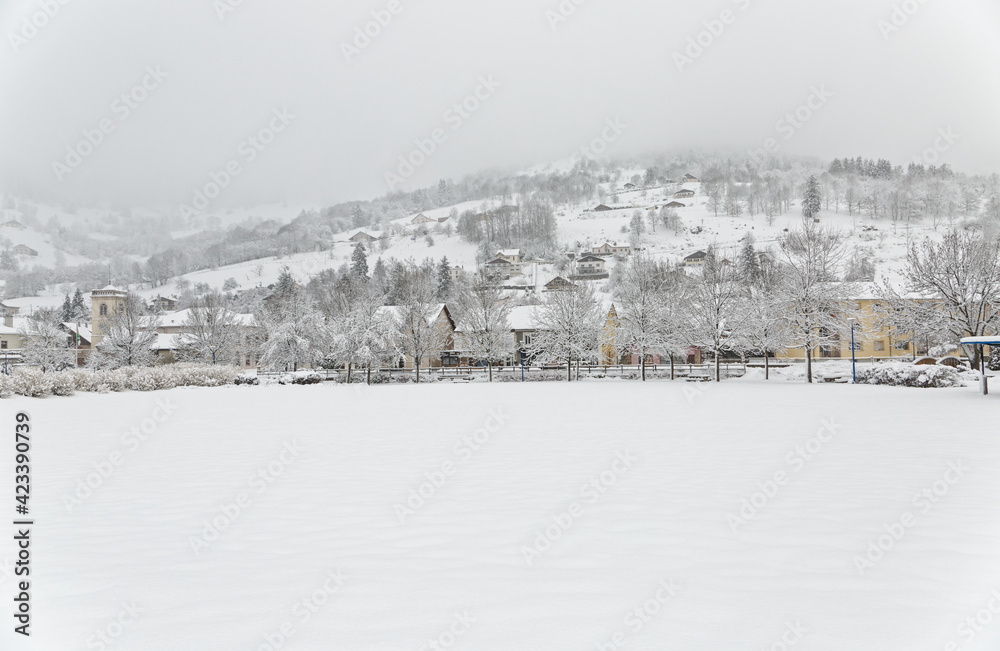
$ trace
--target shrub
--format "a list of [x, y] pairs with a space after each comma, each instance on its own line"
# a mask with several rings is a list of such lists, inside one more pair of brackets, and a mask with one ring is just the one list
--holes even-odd
[[179, 364], [166, 367], [130, 367], [112, 370], [101, 370], [90, 372], [77, 369], [45, 373], [33, 368], [18, 367], [8, 376], [0, 375], [0, 397], [6, 398], [15, 395], [30, 397], [39, 397], [47, 395], [66, 396], [71, 395], [76, 391], [104, 393], [112, 391], [152, 391], [173, 388], [179, 386], [220, 386], [233, 383], [238, 374], [238, 369], [228, 366], [212, 366], [206, 367]]
[[945, 366], [935, 366], [900, 364], [884, 364], [871, 368], [859, 369], [857, 375], [857, 382], [863, 384], [927, 388], [943, 388], [964, 386], [959, 374], [955, 369]]

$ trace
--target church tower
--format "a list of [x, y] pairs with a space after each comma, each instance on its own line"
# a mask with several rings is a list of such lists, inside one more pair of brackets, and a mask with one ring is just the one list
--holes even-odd
[[92, 305], [92, 346], [96, 346], [103, 338], [111, 319], [123, 306], [127, 296], [127, 292], [110, 285], [103, 289], [91, 291]]

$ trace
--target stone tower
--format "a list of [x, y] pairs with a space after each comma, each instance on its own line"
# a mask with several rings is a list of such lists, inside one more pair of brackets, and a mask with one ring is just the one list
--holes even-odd
[[92, 305], [92, 346], [96, 346], [102, 339], [112, 316], [121, 309], [127, 296], [127, 291], [109, 285], [103, 289], [91, 291]]

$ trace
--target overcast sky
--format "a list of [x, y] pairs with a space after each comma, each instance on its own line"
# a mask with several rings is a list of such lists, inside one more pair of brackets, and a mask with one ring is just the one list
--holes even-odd
[[[401, 187], [411, 189], [485, 168], [513, 168], [563, 160], [604, 133], [609, 119], [628, 126], [607, 147], [611, 155], [692, 147], [744, 151], [761, 147], [771, 137], [782, 152], [795, 155], [888, 157], [901, 164], [938, 145], [940, 160], [968, 172], [1000, 172], [1000, 8], [994, 0], [907, 0], [908, 16], [890, 0], [717, 0], [713, 2], [566, 0], [562, 15], [559, 0], [375, 0], [360, 2], [285, 1], [239, 0], [62, 0], [4, 0], [0, 6], [0, 190], [77, 204], [180, 204], [230, 163], [240, 171], [212, 206], [277, 201], [328, 203], [383, 194], [388, 188], [386, 172], [399, 173], [399, 159], [415, 150], [414, 140], [440, 138], [431, 157], [416, 167]], [[387, 22], [364, 48], [344, 52], [374, 15]], [[778, 123], [816, 94], [808, 120]], [[462, 113], [451, 108], [478, 91]], [[79, 145], [87, 129], [99, 145]], [[266, 144], [247, 140], [261, 131]], [[48, 2], [53, 16], [38, 15]], [[692, 38], [708, 46], [690, 49]]]

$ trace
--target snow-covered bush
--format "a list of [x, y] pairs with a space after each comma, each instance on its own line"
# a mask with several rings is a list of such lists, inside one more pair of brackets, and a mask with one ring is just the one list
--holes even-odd
[[942, 388], [964, 386], [959, 374], [955, 369], [945, 366], [936, 366], [901, 364], [894, 363], [879, 365], [871, 368], [859, 369], [857, 375], [857, 383], [862, 384], [927, 388]]
[[179, 364], [166, 367], [128, 367], [112, 370], [101, 370], [90, 372], [78, 369], [45, 373], [33, 368], [23, 367], [16, 368], [10, 375], [0, 375], [0, 397], [19, 395], [29, 397], [39, 397], [47, 395], [65, 396], [72, 395], [75, 391], [104, 393], [112, 391], [151, 391], [168, 389], [180, 386], [195, 386], [210, 387], [232, 384], [240, 372], [232, 366], [214, 366], [204, 367]]

